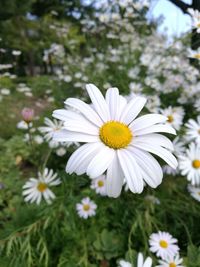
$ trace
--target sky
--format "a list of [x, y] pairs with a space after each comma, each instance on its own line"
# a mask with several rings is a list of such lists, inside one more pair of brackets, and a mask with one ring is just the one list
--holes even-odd
[[[169, 36], [171, 37], [175, 35], [175, 36], [179, 36], [183, 33], [188, 32], [191, 28], [191, 19], [189, 15], [183, 14], [183, 12], [168, 0], [151, 0], [151, 7], [149, 13], [149, 18], [153, 17], [157, 18], [161, 15], [165, 17], [163, 24], [161, 26], [160, 25], [158, 30], [161, 32], [166, 33], [166, 29]], [[185, 2], [189, 4], [191, 4], [191, 0], [182, 0]]]

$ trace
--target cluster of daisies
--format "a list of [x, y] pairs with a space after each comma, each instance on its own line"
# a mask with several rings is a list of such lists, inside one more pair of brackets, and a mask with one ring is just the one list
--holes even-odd
[[[183, 259], [180, 257], [179, 252], [179, 248], [177, 244], [177, 239], [173, 238], [170, 233], [158, 231], [160, 232], [151, 234], [150, 238], [149, 239], [150, 251], [156, 254], [157, 257], [161, 259], [158, 260], [158, 265], [155, 266], [157, 267], [185, 267], [181, 264], [183, 263]], [[148, 256], [145, 260], [142, 254], [143, 253], [138, 253], [137, 263], [137, 267], [152, 267], [152, 259]], [[119, 267], [133, 267], [133, 265], [129, 262], [124, 260], [120, 260], [119, 263]]]

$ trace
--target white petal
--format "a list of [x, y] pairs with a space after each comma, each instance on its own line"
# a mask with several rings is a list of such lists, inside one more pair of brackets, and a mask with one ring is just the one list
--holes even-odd
[[115, 153], [114, 149], [112, 149], [102, 144], [102, 146], [100, 150], [90, 163], [87, 169], [87, 175], [91, 178], [95, 178], [101, 175], [106, 171], [108, 167], [111, 163], [114, 157]]
[[143, 97], [141, 97], [137, 96], [139, 97], [134, 97], [126, 106], [122, 112], [120, 119], [120, 121], [128, 125], [129, 124], [135, 119], [140, 112], [144, 106], [146, 102], [146, 99]]
[[153, 144], [154, 145], [149, 144], [145, 144], [143, 143], [142, 145], [134, 144], [134, 146], [139, 148], [140, 149], [148, 151], [158, 156], [164, 160], [168, 164], [173, 168], [176, 169], [178, 165], [178, 163], [176, 159], [172, 154], [172, 153], [168, 151], [168, 150], [157, 145], [157, 146]]
[[124, 175], [121, 169], [121, 168], [117, 155], [116, 151], [115, 150], [115, 155], [113, 160], [108, 168], [106, 178], [106, 185], [107, 195], [110, 197], [115, 197], [115, 198], [119, 196], [121, 192], [122, 187], [124, 178]]
[[140, 144], [142, 146], [143, 143], [152, 144], [158, 145], [158, 144], [163, 147], [167, 148], [172, 151], [174, 150], [174, 148], [173, 144], [168, 138], [163, 135], [157, 134], [146, 134], [148, 135], [143, 135], [133, 138], [132, 144], [134, 147], [134, 144]]
[[71, 156], [68, 161], [66, 167], [66, 172], [71, 174], [71, 173], [75, 172], [76, 174], [80, 175], [86, 172], [88, 166], [91, 161], [101, 148], [102, 144], [99, 142], [97, 143], [87, 144], [83, 145], [76, 150]]
[[118, 121], [119, 119], [119, 107], [120, 103], [119, 92], [117, 88], [109, 88], [106, 93], [106, 101], [109, 108], [110, 114], [110, 118], [111, 120], [115, 120]]
[[98, 115], [89, 105], [78, 99], [74, 98], [68, 98], [65, 102], [65, 104], [72, 107], [76, 109], [80, 112], [89, 120], [94, 124], [98, 126], [99, 127], [101, 127], [103, 123], [101, 119]]
[[143, 178], [147, 184], [153, 188], [155, 188], [162, 182], [163, 174], [162, 169], [156, 159], [149, 153], [145, 151], [140, 150], [134, 147], [129, 147], [130, 150], [133, 154], [139, 166], [141, 167], [142, 171]]
[[137, 267], [143, 267], [143, 257], [142, 253], [140, 253], [138, 254], [137, 263]]
[[58, 131], [54, 133], [53, 138], [54, 141], [61, 142], [96, 142], [100, 141], [99, 136], [87, 134], [86, 133], [72, 132], [64, 129], [59, 131]]
[[163, 132], [172, 134], [176, 135], [176, 131], [171, 126], [163, 124], [157, 124], [159, 125], [155, 125], [145, 128], [146, 129], [135, 130], [133, 134], [136, 136], [141, 135], [157, 132]]
[[102, 94], [98, 88], [95, 85], [91, 84], [87, 84], [86, 87], [86, 89], [88, 93], [96, 111], [103, 121], [105, 122], [110, 120], [110, 115], [109, 111], [108, 106]]
[[151, 267], [152, 265], [152, 260], [149, 256], [145, 261], [143, 267]]
[[144, 185], [141, 172], [139, 167], [137, 163], [133, 157], [131, 153], [124, 149], [119, 149], [121, 150], [117, 150], [119, 161], [125, 177], [127, 181], [128, 186], [133, 193], [141, 193], [143, 190]]
[[143, 129], [158, 123], [163, 123], [167, 121], [167, 117], [164, 116], [160, 114], [149, 114], [142, 116], [133, 121], [129, 126], [133, 131], [133, 132], [137, 130]]

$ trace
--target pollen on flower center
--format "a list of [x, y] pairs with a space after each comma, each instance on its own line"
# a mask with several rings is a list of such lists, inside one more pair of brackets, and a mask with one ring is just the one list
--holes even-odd
[[86, 204], [83, 205], [83, 210], [86, 211], [88, 211], [90, 209], [90, 205]]
[[200, 168], [200, 160], [193, 160], [192, 165], [195, 169], [196, 169]]
[[128, 126], [120, 122], [114, 121], [110, 121], [106, 123], [100, 128], [99, 134], [101, 141], [106, 145], [111, 148], [117, 149], [124, 148], [127, 146], [128, 146], [132, 139], [132, 133]]
[[98, 187], [103, 187], [104, 186], [104, 182], [100, 180], [99, 182], [98, 180]]
[[164, 240], [160, 240], [160, 242], [159, 243], [162, 248], [167, 248], [168, 247], [168, 243]]
[[38, 191], [43, 192], [46, 190], [47, 186], [45, 183], [39, 183], [37, 187]]
[[176, 264], [173, 262], [169, 264], [169, 267], [176, 267]]
[[167, 117], [168, 119], [169, 124], [170, 123], [174, 121], [174, 119], [172, 115], [168, 115]]

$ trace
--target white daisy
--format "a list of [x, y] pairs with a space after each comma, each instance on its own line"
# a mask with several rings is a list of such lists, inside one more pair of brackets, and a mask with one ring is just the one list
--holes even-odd
[[137, 267], [151, 267], [152, 265], [152, 259], [149, 257], [145, 258], [147, 259], [145, 261], [142, 253], [138, 253], [137, 263]]
[[170, 140], [164, 136], [156, 132], [163, 132], [175, 134], [175, 130], [168, 125], [164, 124], [167, 118], [160, 114], [148, 114], [135, 119], [145, 105], [146, 100], [144, 97], [136, 96], [128, 103], [124, 97], [120, 96], [117, 88], [111, 88], [107, 90], [105, 99], [97, 87], [92, 84], [85, 85], [92, 102], [93, 106], [91, 106], [78, 99], [70, 98], [65, 101], [65, 104], [79, 111], [79, 114], [71, 110], [62, 109], [54, 111], [53, 116], [58, 119], [64, 121], [63, 129], [54, 134], [55, 140], [64, 142], [73, 141], [86, 143], [75, 151], [69, 159], [65, 170], [70, 174], [74, 172], [78, 175], [85, 173], [91, 178], [95, 178], [101, 175], [106, 171], [106, 186], [108, 195], [114, 197], [119, 197], [125, 176], [129, 189], [134, 193], [142, 193], [145, 182], [155, 189], [162, 181], [163, 174], [160, 166], [157, 161], [150, 153], [152, 153], [164, 159], [173, 168], [177, 168], [177, 163], [176, 159], [169, 150], [173, 150], [173, 146]]
[[132, 264], [129, 262], [122, 260], [120, 260], [119, 263], [119, 267], [132, 267]]
[[170, 233], [158, 231], [160, 232], [151, 234], [149, 242], [150, 244], [150, 251], [156, 254], [157, 257], [161, 257], [163, 259], [167, 259], [165, 258], [173, 256], [172, 257], [178, 253], [179, 249], [179, 247], [175, 244], [177, 243], [177, 239], [174, 238], [169, 234]]
[[183, 259], [181, 258], [180, 257], [178, 254], [175, 256], [167, 257], [167, 259], [163, 260], [159, 260], [159, 265], [155, 266], [158, 267], [185, 267], [182, 265]]
[[57, 178], [57, 173], [53, 173], [53, 170], [48, 170], [46, 167], [43, 173], [38, 172], [38, 179], [34, 178], [30, 178], [29, 181], [27, 181], [23, 187], [23, 193], [22, 193], [25, 198], [23, 199], [27, 202], [33, 203], [34, 202], [39, 205], [43, 197], [49, 205], [55, 197], [55, 194], [48, 187], [55, 186], [61, 183], [61, 179]]
[[91, 188], [95, 190], [97, 194], [99, 194], [103, 196], [106, 196], [107, 195], [106, 190], [106, 180], [105, 175], [102, 175], [94, 179], [92, 179], [91, 184]]
[[191, 9], [193, 8], [188, 8], [188, 12], [192, 17], [192, 22], [193, 20], [192, 27], [195, 28], [196, 28], [197, 32], [200, 33], [200, 12], [197, 10]]
[[192, 185], [200, 185], [200, 147], [195, 144], [196, 143], [191, 143], [189, 147], [189, 149], [187, 149], [185, 154], [179, 156], [179, 168], [181, 172], [182, 175], [187, 176], [187, 180], [191, 182]]
[[168, 108], [164, 109], [160, 109], [160, 112], [165, 116], [168, 118], [167, 123], [173, 127], [177, 130], [179, 130], [182, 124], [183, 119], [184, 115], [184, 111], [183, 108], [179, 107], [173, 107], [169, 106]]
[[186, 128], [187, 126], [186, 133], [186, 139], [189, 141], [194, 141], [199, 144], [200, 144], [200, 116], [198, 116], [197, 119], [197, 121], [193, 120], [194, 119], [189, 119], [188, 123], [185, 124]]
[[[151, 267], [152, 265], [152, 259], [149, 257], [145, 258], [147, 259], [145, 261], [142, 253], [138, 253], [137, 262], [137, 267]], [[120, 260], [119, 263], [119, 267], [133, 267], [132, 264], [126, 261], [122, 260]]]
[[88, 219], [86, 218], [94, 216], [96, 215], [96, 211], [97, 205], [92, 201], [91, 201], [89, 197], [88, 197], [81, 199], [81, 203], [76, 204], [76, 209], [78, 213], [78, 214], [81, 218]]
[[195, 199], [200, 202], [200, 188], [199, 187], [195, 187], [191, 185], [188, 186], [188, 191], [189, 191], [191, 196]]
[[55, 120], [50, 120], [49, 118], [45, 118], [44, 121], [44, 122], [46, 126], [43, 126], [38, 128], [41, 133], [45, 134], [44, 137], [47, 141], [51, 141], [53, 137], [53, 134], [57, 131], [61, 130], [63, 125], [64, 124], [60, 121], [53, 119]]

